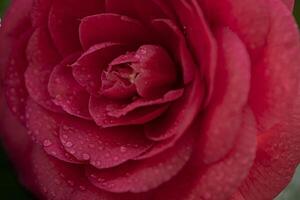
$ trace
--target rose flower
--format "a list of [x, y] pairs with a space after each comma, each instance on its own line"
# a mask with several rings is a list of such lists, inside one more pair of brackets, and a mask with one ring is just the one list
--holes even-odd
[[287, 185], [300, 159], [300, 42], [299, 31], [291, 13], [294, 2], [290, 0], [80, 0], [14, 0], [2, 21], [0, 40], [1, 78], [1, 106], [0, 121], [1, 139], [24, 185], [40, 199], [67, 200], [241, 200], [271, 200]]

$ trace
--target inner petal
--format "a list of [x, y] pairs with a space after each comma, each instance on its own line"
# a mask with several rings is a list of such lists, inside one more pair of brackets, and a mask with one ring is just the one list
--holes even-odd
[[102, 91], [103, 95], [109, 98], [127, 98], [132, 97], [137, 94], [139, 96], [146, 98], [153, 98], [161, 96], [169, 90], [175, 85], [177, 77], [176, 68], [168, 54], [163, 48], [155, 45], [142, 45], [135, 53], [131, 52], [120, 56], [111, 62], [107, 70], [103, 71], [102, 76]]

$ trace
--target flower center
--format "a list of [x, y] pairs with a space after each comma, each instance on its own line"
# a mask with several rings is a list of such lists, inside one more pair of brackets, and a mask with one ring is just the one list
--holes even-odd
[[103, 71], [101, 77], [102, 82], [101, 89], [101, 94], [109, 98], [114, 98], [121, 99], [139, 96], [146, 98], [154, 98], [162, 95], [170, 89], [175, 83], [177, 78], [176, 75], [176, 68], [168, 54], [163, 48], [153, 45], [142, 45], [136, 52], [132, 52], [119, 56], [110, 63], [106, 70]]

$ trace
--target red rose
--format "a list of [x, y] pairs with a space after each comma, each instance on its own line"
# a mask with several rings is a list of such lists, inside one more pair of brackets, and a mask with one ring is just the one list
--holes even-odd
[[286, 0], [108, 0], [14, 0], [2, 22], [1, 33], [1, 70], [3, 77], [3, 93], [1, 117], [1, 133], [2, 139], [25, 185], [41, 199], [70, 200], [95, 199], [100, 200], [197, 200], [201, 199], [218, 200], [226, 199], [237, 200], [269, 200], [276, 196], [288, 183], [300, 158], [300, 107], [299, 103], [300, 39], [298, 29], [290, 11], [294, 1]]

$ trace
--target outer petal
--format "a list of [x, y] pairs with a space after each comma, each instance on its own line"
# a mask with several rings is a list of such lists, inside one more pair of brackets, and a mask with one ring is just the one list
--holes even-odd
[[12, 51], [8, 63], [4, 63], [6, 67], [4, 83], [5, 94], [8, 105], [12, 111], [14, 115], [22, 121], [24, 121], [25, 117], [25, 107], [26, 101], [28, 94], [25, 86], [24, 73], [28, 65], [25, 52], [26, 47], [31, 31], [27, 31], [19, 37], [17, 41], [12, 45]]
[[61, 54], [65, 56], [80, 50], [79, 33], [79, 25], [82, 18], [86, 16], [95, 14], [103, 11], [103, 6], [104, 0], [86, 0], [83, 4], [81, 0], [53, 0], [49, 15], [48, 27], [52, 38], [56, 46]]
[[37, 104], [31, 99], [27, 100], [26, 113], [26, 118], [28, 133], [32, 138], [36, 142], [41, 145], [48, 154], [53, 156], [61, 160], [72, 163], [79, 163], [79, 161], [75, 159], [72, 155], [67, 153], [64, 149], [60, 142], [58, 137], [60, 124], [64, 116], [54, 113], [48, 111], [41, 107]]
[[66, 150], [80, 160], [85, 161], [89, 161], [91, 165], [100, 169], [113, 167], [125, 162], [139, 155], [148, 149], [152, 145], [151, 141], [146, 139], [143, 135], [143, 129], [140, 127], [133, 127], [101, 128], [90, 122], [86, 122], [82, 120], [69, 119], [62, 122], [60, 130], [60, 140]]
[[28, 44], [27, 49], [27, 56], [30, 64], [25, 73], [25, 81], [27, 89], [31, 98], [32, 98], [42, 106], [53, 111], [63, 111], [60, 107], [54, 104], [51, 99], [50, 95], [48, 91], [48, 83], [50, 75], [54, 67], [59, 61], [60, 57], [53, 46], [49, 35], [47, 29], [43, 28], [37, 28], [31, 37]]
[[[228, 199], [246, 177], [255, 157], [256, 143], [256, 136], [255, 121], [250, 110], [246, 110], [243, 119], [243, 125], [240, 130], [242, 132], [237, 141], [235, 146], [230, 153], [223, 160], [211, 165], [206, 165], [200, 161], [202, 159], [198, 151], [196, 151], [190, 162], [174, 179], [167, 183], [156, 191], [156, 195], [154, 199], [191, 200], [224, 200]], [[195, 124], [196, 128], [199, 125]], [[181, 191], [179, 192], [173, 192], [175, 191]]]
[[157, 187], [163, 183], [169, 180], [179, 172], [190, 158], [193, 148], [194, 143], [192, 138], [193, 134], [191, 134], [179, 141], [178, 143], [168, 150], [160, 154], [148, 159], [140, 161], [131, 161], [117, 167], [104, 170], [96, 170], [90, 167], [87, 171], [90, 181], [96, 186], [105, 190], [113, 192], [132, 192], [137, 193], [142, 192], [146, 192], [149, 190]]
[[298, 76], [299, 72], [300, 54], [299, 34], [297, 26], [289, 10], [278, 0], [271, 0], [255, 1], [255, 3], [251, 0], [225, 0], [221, 2], [213, 0], [199, 0], [207, 15], [215, 24], [230, 27], [242, 40], [246, 45], [250, 54], [253, 65], [252, 77], [253, 77], [250, 95], [250, 104], [258, 121], [259, 129], [266, 130], [287, 117], [298, 86], [299, 79]]
[[282, 0], [288, 7], [291, 11], [293, 11], [295, 3], [295, 0]]
[[233, 146], [240, 131], [240, 127], [242, 122], [243, 111], [246, 104], [247, 104], [250, 87], [250, 75], [251, 71], [250, 59], [247, 51], [241, 40], [230, 30], [227, 28], [220, 28], [216, 34], [219, 47], [219, 58], [215, 81], [214, 89], [210, 103], [208, 104], [207, 111], [202, 121], [203, 127], [201, 135], [202, 139], [203, 156], [203, 161], [207, 163], [214, 162], [226, 155]]

